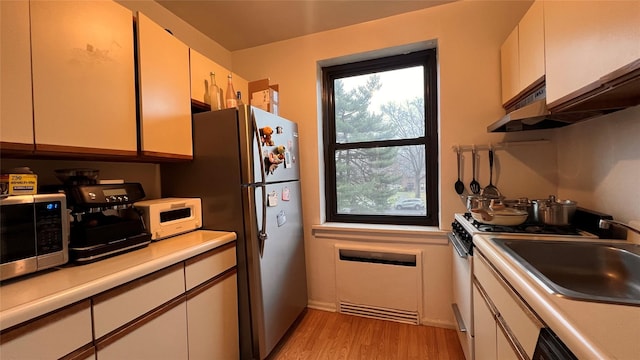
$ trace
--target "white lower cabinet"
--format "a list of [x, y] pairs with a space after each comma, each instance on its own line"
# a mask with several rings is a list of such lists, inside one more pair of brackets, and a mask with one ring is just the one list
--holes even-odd
[[185, 275], [187, 287], [187, 312], [189, 355], [190, 360], [206, 360], [210, 359], [223, 360], [235, 360], [239, 358], [239, 341], [237, 304], [238, 300], [237, 295], [236, 252], [235, 246], [225, 246], [188, 260], [185, 265]]
[[475, 359], [527, 359], [532, 357], [535, 349], [540, 329], [546, 325], [539, 318], [502, 277], [478, 251], [474, 256], [473, 282], [475, 351]]
[[89, 299], [62, 309], [9, 331], [2, 333], [0, 340], [0, 359], [4, 360], [17, 359], [56, 359], [61, 358], [85, 346], [91, 346], [92, 341], [91, 314], [91, 305]]
[[106, 291], [3, 332], [0, 338], [0, 360], [19, 359], [106, 360], [115, 359], [157, 360], [198, 359], [233, 360], [239, 359], [236, 252], [235, 243], [230, 243], [165, 268]]
[[237, 307], [237, 276], [235, 271], [220, 279], [215, 279], [199, 288], [192, 293], [187, 294], [187, 312], [189, 355], [189, 359], [196, 360], [216, 359], [223, 360], [234, 360], [239, 358], [238, 320]]
[[99, 360], [146, 359], [163, 359], [172, 360], [189, 358], [186, 333], [187, 327], [185, 315], [186, 311], [186, 303], [184, 298], [167, 304], [135, 322], [126, 328], [97, 342], [97, 356]]
[[474, 352], [475, 359], [497, 359], [496, 336], [497, 336], [495, 318], [493, 313], [486, 302], [480, 294], [478, 289], [475, 285], [473, 288], [473, 296], [474, 302], [473, 306], [474, 310], [474, 347], [475, 345]]

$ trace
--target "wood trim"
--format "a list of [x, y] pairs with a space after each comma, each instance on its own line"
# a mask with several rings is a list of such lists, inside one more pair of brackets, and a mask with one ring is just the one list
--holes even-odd
[[4, 142], [0, 142], [0, 148], [3, 152], [8, 150], [9, 151], [14, 150], [18, 151], [33, 152], [35, 149], [35, 145], [33, 144], [17, 143], [10, 142], [6, 142], [2, 141]]
[[203, 292], [216, 285], [237, 273], [237, 265], [232, 268], [228, 269], [212, 278], [201, 284], [193, 288], [186, 293], [187, 301], [197, 296]]
[[118, 150], [110, 149], [91, 148], [59, 145], [41, 144], [35, 144], [35, 152], [41, 154], [54, 153], [57, 155], [69, 155], [73, 156], [94, 155], [102, 156], [121, 157], [137, 157], [137, 151]]
[[197, 113], [211, 111], [211, 105], [205, 103], [195, 99], [191, 99], [191, 107], [192, 113]]
[[186, 301], [186, 295], [182, 294], [145, 314], [127, 323], [105, 335], [95, 340], [96, 350], [99, 351], [103, 349], [155, 319], [171, 310]]
[[[581, 103], [589, 101], [599, 95], [606, 93], [615, 93], [617, 87], [621, 88], [625, 86], [629, 86], [633, 89], [640, 89], [640, 58], [628, 64], [581, 88], [566, 95], [547, 105], [550, 112], [573, 111], [575, 107], [579, 107]], [[611, 103], [611, 107], [621, 107], [636, 106], [640, 101], [640, 97], [637, 90], [627, 91], [627, 93], [620, 93], [622, 97], [611, 96], [606, 99], [613, 99]], [[607, 100], [603, 100], [601, 106], [606, 105]], [[594, 109], [585, 109], [589, 111]]]
[[193, 155], [189, 155], [175, 154], [156, 152], [150, 151], [140, 151], [141, 159], [152, 161], [188, 161], [193, 159]]
[[87, 359], [94, 356], [96, 352], [96, 348], [94, 346], [93, 342], [88, 344], [87, 344], [80, 348], [66, 355], [58, 360], [80, 360]]

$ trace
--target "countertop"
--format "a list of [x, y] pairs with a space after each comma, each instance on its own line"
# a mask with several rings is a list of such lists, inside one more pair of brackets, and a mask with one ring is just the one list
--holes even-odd
[[205, 230], [198, 230], [192, 232], [153, 242], [149, 246], [93, 263], [84, 265], [69, 264], [7, 281], [0, 286], [0, 331], [115, 287], [236, 240], [236, 233]]
[[568, 299], [549, 293], [541, 286], [509, 256], [492, 241], [490, 235], [474, 236], [474, 244], [481, 252], [509, 282], [519, 294], [572, 351], [580, 359], [609, 359], [638, 360], [640, 355], [640, 307], [634, 306], [608, 304], [575, 300]]

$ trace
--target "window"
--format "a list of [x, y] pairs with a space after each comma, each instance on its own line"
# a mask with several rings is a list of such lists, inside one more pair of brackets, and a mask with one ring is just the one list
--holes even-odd
[[323, 85], [325, 167], [327, 221], [393, 224], [438, 225], [438, 208], [437, 137], [436, 50], [432, 49], [423, 51], [354, 63], [326, 67], [322, 69]]

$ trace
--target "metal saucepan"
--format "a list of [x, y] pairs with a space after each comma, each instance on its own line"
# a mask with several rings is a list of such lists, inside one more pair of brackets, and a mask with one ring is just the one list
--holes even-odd
[[535, 222], [542, 223], [547, 225], [562, 226], [571, 225], [577, 206], [577, 202], [570, 200], [558, 200], [555, 196], [551, 195], [548, 199], [532, 200], [532, 208]]

